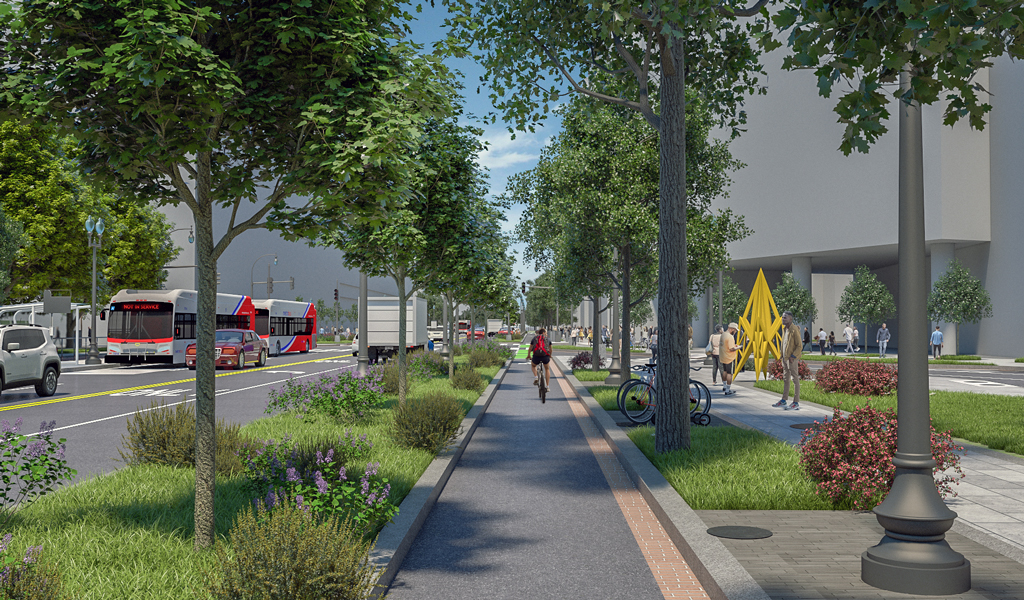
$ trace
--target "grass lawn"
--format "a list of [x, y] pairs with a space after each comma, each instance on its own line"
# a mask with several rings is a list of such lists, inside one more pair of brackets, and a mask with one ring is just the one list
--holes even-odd
[[[551, 345], [554, 350], [568, 350], [580, 352], [592, 352], [592, 345], [585, 345], [587, 346], [580, 345], [574, 346], [570, 344], [560, 344], [556, 343]], [[631, 348], [631, 353], [648, 353], [648, 351], [646, 350]], [[611, 348], [607, 346], [601, 346], [602, 352], [611, 352]]]
[[[952, 436], [1003, 451], [1024, 455], [1024, 397], [964, 392], [933, 391], [930, 397], [930, 409], [934, 427], [939, 431], [950, 430]], [[801, 383], [801, 399], [835, 408], [841, 401], [843, 410], [851, 410], [856, 406], [870, 405], [877, 409], [897, 408], [896, 395], [872, 397], [823, 392], [810, 380]], [[774, 380], [756, 382], [755, 387], [781, 394], [783, 382]]]
[[[57, 563], [67, 591], [80, 600], [123, 600], [127, 598], [193, 598], [202, 589], [217, 561], [214, 551], [193, 551], [194, 489], [194, 469], [140, 464], [96, 477], [43, 497], [18, 512], [7, 529], [14, 535], [7, 555], [22, 557], [27, 546], [43, 544], [42, 561]], [[428, 452], [400, 447], [389, 435], [392, 418], [390, 408], [398, 399], [392, 396], [383, 409], [375, 410], [358, 422], [345, 425], [317, 415], [302, 421], [290, 413], [278, 414], [242, 426], [242, 435], [251, 439], [281, 439], [286, 433], [296, 440], [340, 436], [348, 429], [357, 434], [366, 433], [373, 446], [368, 462], [380, 462], [380, 475], [390, 480], [392, 502], [401, 502], [433, 458]], [[218, 477], [215, 501], [218, 539], [225, 543], [236, 514], [251, 502], [243, 493], [243, 475]], [[411, 380], [410, 398], [436, 388], [452, 389], [446, 377], [427, 380]], [[480, 396], [476, 391], [453, 390], [467, 410]], [[500, 368], [477, 368], [483, 381], [490, 381]], [[457, 357], [456, 362], [465, 362], [468, 357]]]
[[880, 359], [877, 353], [864, 355], [863, 353], [848, 354], [842, 353], [835, 356], [829, 355], [823, 355], [816, 353], [803, 353], [800, 360], [809, 361], [825, 361], [827, 362], [848, 359], [865, 360], [876, 363], [894, 364], [899, 361], [894, 358], [890, 358]]
[[1018, 358], [1013, 362], [1018, 363], [1024, 363], [1024, 357], [1020, 357], [1022, 358]]
[[977, 361], [981, 360], [981, 356], [971, 355], [948, 355], [941, 358], [948, 360], [959, 360], [964, 361], [968, 360], [973, 361]]
[[604, 381], [610, 374], [609, 370], [605, 369], [600, 369], [595, 371], [585, 368], [581, 369], [576, 369], [571, 372], [579, 381], [583, 382]]
[[653, 426], [631, 429], [628, 436], [652, 462], [691, 508], [698, 510], [830, 510], [836, 508], [828, 501], [815, 495], [814, 485], [805, 475], [795, 448], [761, 433], [733, 427], [691, 427], [692, 448], [658, 455], [654, 450]]

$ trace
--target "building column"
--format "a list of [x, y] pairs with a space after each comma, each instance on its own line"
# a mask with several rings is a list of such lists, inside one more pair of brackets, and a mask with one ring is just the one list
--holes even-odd
[[[812, 276], [811, 257], [797, 257], [792, 260], [792, 273], [795, 280], [808, 291], [812, 291]], [[811, 328], [813, 324], [809, 321], [802, 324], [802, 326], [807, 327], [813, 337], [814, 334]]]
[[[948, 271], [949, 264], [955, 257], [955, 243], [935, 243], [930, 246], [931, 254], [931, 286]], [[932, 328], [938, 325], [943, 334], [943, 354], [955, 354], [956, 346], [956, 323], [932, 322]]]

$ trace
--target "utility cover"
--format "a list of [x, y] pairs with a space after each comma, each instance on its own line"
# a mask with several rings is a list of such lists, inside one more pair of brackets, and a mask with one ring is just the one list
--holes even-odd
[[762, 528], [746, 526], [720, 526], [707, 529], [708, 534], [718, 537], [732, 539], [761, 539], [770, 537], [773, 535], [771, 531]]

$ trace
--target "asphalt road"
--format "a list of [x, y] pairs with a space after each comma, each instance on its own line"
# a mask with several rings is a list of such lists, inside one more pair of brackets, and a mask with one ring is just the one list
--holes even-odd
[[[54, 439], [62, 437], [68, 441], [65, 456], [70, 467], [77, 470], [76, 482], [99, 473], [108, 473], [123, 467], [118, 451], [127, 432], [127, 420], [139, 409], [148, 409], [154, 400], [172, 404], [195, 401], [195, 372], [182, 367], [152, 366], [133, 366], [82, 370], [65, 370], [60, 376], [57, 394], [49, 398], [39, 398], [31, 387], [4, 391], [0, 397], [0, 418], [13, 424], [19, 418], [23, 420], [21, 431], [25, 435], [37, 432], [41, 422], [56, 421]], [[249, 367], [240, 371], [217, 370], [216, 417], [230, 423], [245, 424], [265, 416], [269, 390], [279, 386], [290, 378], [308, 378], [354, 368], [356, 364], [346, 345], [343, 350], [327, 346], [302, 354], [290, 354], [280, 357], [270, 357], [264, 368]]]

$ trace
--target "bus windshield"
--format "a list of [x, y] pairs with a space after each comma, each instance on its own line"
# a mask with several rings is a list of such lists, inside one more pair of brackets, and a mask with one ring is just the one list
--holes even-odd
[[173, 338], [173, 313], [171, 308], [156, 310], [142, 310], [132, 309], [111, 311], [108, 324], [108, 338], [132, 340], [145, 340], [168, 339]]
[[237, 331], [216, 331], [216, 343], [242, 343], [243, 339], [243, 332]]

